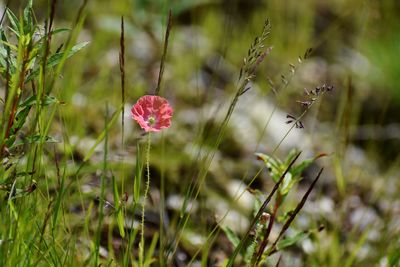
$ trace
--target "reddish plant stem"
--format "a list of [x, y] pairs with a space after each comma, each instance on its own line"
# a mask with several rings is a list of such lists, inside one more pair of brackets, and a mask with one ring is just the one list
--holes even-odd
[[250, 235], [251, 230], [253, 229], [256, 224], [269, 203], [276, 191], [277, 191], [285, 176], [298, 158], [300, 156], [301, 152], [300, 151], [290, 163], [275, 185], [270, 193], [265, 200], [262, 205], [259, 209], [256, 215], [251, 222], [249, 227], [243, 238], [242, 238], [240, 242], [235, 249], [228, 262], [226, 265], [228, 267], [232, 267], [234, 263], [235, 259], [238, 254], [242, 249], [244, 244], [248, 239]]
[[20, 73], [18, 89], [16, 89], [21, 91], [17, 91], [16, 95], [13, 101], [12, 107], [8, 121], [6, 132], [4, 137], [1, 151], [4, 151], [5, 147], [5, 140], [7, 140], [8, 139], [10, 135], [11, 129], [12, 128], [16, 113], [20, 95], [21, 95], [24, 85], [25, 70], [28, 54], [25, 50], [24, 59], [22, 64], [22, 68]]
[[277, 246], [276, 248], [278, 242], [287, 230], [295, 218], [303, 207], [315, 185], [319, 179], [322, 173], [324, 168], [321, 168], [316, 177], [311, 184], [299, 203], [296, 207], [295, 209], [283, 226], [278, 236], [271, 246], [271, 250], [268, 252], [267, 256], [269, 256], [276, 252], [277, 252]]
[[282, 196], [278, 191], [276, 198], [276, 200], [274, 206], [273, 211], [269, 220], [269, 223], [267, 228], [265, 232], [264, 233], [264, 237], [262, 242], [257, 253], [256, 264], [257, 265], [260, 261], [262, 256], [265, 249], [268, 244], [269, 238], [277, 213], [278, 210], [282, 202]]

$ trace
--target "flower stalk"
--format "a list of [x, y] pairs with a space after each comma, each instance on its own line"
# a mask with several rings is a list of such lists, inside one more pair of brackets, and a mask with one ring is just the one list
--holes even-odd
[[140, 265], [138, 266], [144, 266], [144, 248], [145, 244], [144, 233], [145, 211], [145, 205], [150, 185], [150, 168], [149, 164], [150, 160], [151, 138], [151, 132], [148, 132], [147, 137], [146, 159], [146, 180], [145, 189], [143, 197], [142, 207], [141, 222], [141, 238], [139, 246], [139, 259]]

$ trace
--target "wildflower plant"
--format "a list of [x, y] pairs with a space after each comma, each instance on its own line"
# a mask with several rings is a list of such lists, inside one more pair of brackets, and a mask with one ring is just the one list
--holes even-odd
[[[73, 45], [75, 34], [69, 29], [53, 29], [53, 24], [56, 1], [49, 1], [49, 17], [44, 27], [38, 25], [32, 10], [31, 0], [19, 17], [7, 9], [4, 17], [10, 26], [0, 28], [0, 74], [6, 87], [4, 99], [0, 99], [3, 112], [0, 116], [0, 159], [11, 159], [18, 146], [30, 148], [30, 160], [25, 172], [17, 172], [17, 162], [24, 156], [22, 152], [15, 161], [4, 161], [0, 169], [0, 191], [7, 191], [6, 205], [8, 214], [0, 219], [6, 230], [0, 234], [0, 266], [11, 252], [16, 260], [27, 251], [14, 249], [13, 241], [19, 247], [36, 247], [39, 258], [37, 264], [51, 257], [57, 267], [76, 251], [58, 250], [59, 238], [60, 220], [64, 215], [64, 202], [74, 184], [80, 180], [80, 173], [85, 171], [96, 148], [104, 141], [100, 196], [87, 208], [82, 201], [82, 211], [86, 212], [84, 237], [71, 235], [71, 243], [91, 240], [90, 225], [94, 203], [99, 206], [96, 240], [90, 247], [90, 254], [83, 260], [77, 258], [76, 262], [92, 263], [95, 267], [103, 264], [101, 249], [107, 214], [105, 207], [111, 208], [116, 218], [124, 250], [122, 266], [137, 265], [141, 267], [148, 266], [154, 261], [153, 254], [157, 245], [160, 266], [172, 265], [183, 235], [185, 229], [190, 226], [189, 221], [194, 205], [188, 208], [189, 202], [196, 200], [201, 192], [214, 157], [227, 131], [229, 122], [239, 100], [250, 88], [259, 66], [271, 51], [271, 47], [263, 46], [270, 33], [270, 25], [268, 20], [264, 23], [262, 32], [252, 43], [240, 70], [235, 93], [212, 141], [212, 150], [202, 155], [196, 163], [200, 166], [187, 190], [179, 216], [176, 220], [176, 232], [174, 236], [163, 232], [171, 229], [163, 221], [164, 214], [160, 213], [160, 230], [153, 235], [151, 244], [145, 247], [145, 210], [150, 188], [150, 166], [151, 134], [170, 128], [174, 111], [167, 99], [159, 96], [171, 25], [172, 11], [169, 15], [157, 86], [154, 95], [141, 96], [131, 108], [131, 116], [147, 135], [145, 154], [146, 181], [143, 193], [139, 192], [143, 166], [138, 143], [137, 148], [132, 214], [135, 214], [136, 204], [141, 205], [141, 225], [135, 229], [132, 222], [129, 235], [125, 236], [129, 195], [124, 189], [124, 178], [122, 177], [122, 196], [119, 191], [117, 178], [112, 174], [112, 190], [114, 194], [114, 204], [107, 200], [107, 175], [113, 165], [108, 163], [108, 136], [120, 112], [122, 113], [122, 151], [124, 146], [125, 63], [124, 22], [121, 18], [120, 58], [122, 111], [116, 111], [110, 119], [108, 105], [106, 109], [104, 129], [83, 158], [77, 170], [73, 171], [72, 178], [67, 185], [64, 178], [69, 178], [65, 167], [63, 175], [60, 170], [58, 159], [54, 159], [58, 183], [53, 198], [51, 184], [47, 186], [48, 207], [44, 215], [43, 224], [30, 225], [30, 218], [19, 217], [21, 207], [17, 201], [36, 190], [42, 193], [39, 167], [42, 163], [43, 143], [58, 141], [48, 135], [57, 105], [62, 104], [53, 94], [54, 82], [59, 75], [65, 60], [86, 46], [87, 42]], [[269, 195], [257, 190], [252, 191], [258, 200], [255, 209], [256, 213], [246, 234], [241, 239], [229, 228], [222, 229], [236, 248], [224, 266], [233, 266], [237, 255], [241, 254], [248, 265], [257, 266], [270, 255], [287, 247], [306, 237], [309, 233], [301, 232], [292, 237], [283, 237], [286, 231], [302, 207], [321, 174], [321, 170], [295, 209], [286, 211], [284, 216], [279, 217], [287, 195], [301, 179], [304, 170], [324, 153], [295, 165], [300, 153], [294, 149], [284, 161], [275, 157], [274, 152], [269, 155], [257, 152], [256, 157], [264, 162], [264, 167], [275, 184]], [[29, 243], [15, 239], [10, 242], [4, 237], [22, 235], [17, 225], [29, 224], [26, 233], [40, 228], [39, 242], [33, 241]], [[307, 92], [304, 100], [298, 102], [308, 110], [320, 95], [331, 90], [330, 86], [323, 86]], [[52, 49], [51, 44], [52, 37], [63, 32], [71, 33], [66, 42], [57, 49]], [[203, 263], [207, 264], [208, 250], [220, 226], [219, 221], [203, 246]], [[270, 234], [276, 220], [284, 225], [275, 241], [270, 242]], [[300, 117], [290, 116], [286, 118], [298, 128], [304, 128]], [[134, 254], [135, 236], [140, 231], [137, 260]], [[195, 260], [200, 249], [192, 255], [191, 262]], [[21, 186], [19, 177], [28, 177]], [[282, 84], [287, 85], [290, 81], [283, 77]], [[162, 200], [164, 187], [160, 185], [160, 195]], [[268, 209], [271, 200], [275, 200], [274, 205]], [[77, 19], [78, 28], [84, 23]], [[36, 266], [33, 261], [26, 266]], [[65, 254], [65, 259], [56, 259]], [[77, 17], [82, 16], [81, 9]], [[111, 233], [113, 228], [108, 225]], [[115, 259], [111, 258], [108, 265]], [[70, 265], [75, 263], [73, 258]]]
[[[269, 236], [275, 219], [286, 220], [292, 211], [289, 211], [284, 214], [288, 215], [278, 219], [277, 212], [284, 202], [286, 197], [293, 187], [296, 184], [303, 178], [302, 175], [305, 169], [315, 162], [316, 159], [325, 156], [325, 154], [320, 154], [315, 157], [304, 160], [299, 164], [292, 166], [285, 174], [280, 187], [275, 196], [275, 203], [268, 221], [266, 225], [268, 226], [261, 231], [262, 239], [258, 248], [258, 251], [254, 251], [252, 262], [260, 262], [262, 258], [267, 245]], [[262, 153], [256, 153], [256, 156], [263, 161], [269, 174], [275, 183], [277, 183], [284, 172], [299, 152], [294, 148], [288, 155], [286, 159], [282, 161], [272, 156]], [[291, 238], [291, 243], [286, 240], [282, 240], [285, 244], [285, 246], [279, 246], [280, 250], [295, 243], [305, 237], [304, 235], [299, 235], [295, 238]], [[261, 205], [259, 201], [259, 206]]]
[[[245, 235], [241, 239], [230, 229], [222, 226], [222, 229], [225, 233], [235, 249], [225, 266], [233, 266], [236, 256], [241, 253], [246, 266], [258, 266], [271, 255], [288, 247], [295, 244], [309, 236], [314, 230], [301, 231], [293, 236], [284, 238], [285, 233], [305, 203], [308, 197], [322, 173], [322, 168], [304, 195], [302, 199], [293, 210], [287, 211], [283, 217], [278, 217], [278, 211], [282, 207], [286, 197], [296, 183], [301, 180], [303, 171], [317, 159], [326, 155], [324, 154], [317, 155], [316, 157], [307, 159], [296, 165], [295, 164], [301, 153], [293, 149], [284, 161], [263, 153], [256, 153], [257, 158], [264, 161], [265, 166], [275, 185], [267, 197], [264, 192], [249, 189], [249, 191], [255, 195], [257, 199], [255, 209], [256, 213]], [[283, 223], [277, 238], [271, 243], [270, 236], [272, 228], [276, 221]], [[271, 210], [267, 213], [266, 209], [274, 196], [275, 202]]]
[[[33, 8], [33, 1], [30, 0], [18, 17], [7, 7], [1, 16], [0, 39], [0, 77], [5, 87], [5, 93], [4, 98], [0, 98], [0, 107], [2, 111], [0, 117], [0, 159], [7, 164], [0, 166], [0, 176], [5, 179], [0, 181], [2, 189], [9, 192], [12, 188], [12, 184], [17, 181], [18, 175], [13, 174], [21, 158], [30, 151], [36, 154], [41, 154], [42, 144], [47, 143], [56, 143], [56, 139], [48, 134], [57, 106], [64, 103], [52, 94], [55, 78], [59, 75], [66, 60], [85, 47], [89, 42], [85, 42], [74, 45], [70, 45], [73, 40], [71, 36], [65, 44], [52, 52], [51, 45], [52, 37], [68, 33], [72, 34], [72, 30], [65, 28], [53, 28], [54, 8], [50, 12], [49, 19], [44, 26], [37, 23]], [[32, 166], [30, 171], [21, 176], [32, 175], [40, 172], [40, 167]], [[32, 188], [36, 183], [32, 178], [28, 185]], [[51, 110], [50, 115], [46, 114], [46, 110]], [[36, 151], [30, 148], [37, 147]]]
[[[46, 224], [52, 221], [53, 232], [56, 228], [57, 220], [63, 194], [64, 177], [58, 172], [59, 185], [56, 197], [50, 200], [49, 187], [47, 187], [47, 194], [37, 194], [43, 184], [49, 185], [45, 171], [44, 164], [48, 158], [44, 149], [44, 144], [58, 142], [55, 138], [49, 135], [53, 120], [59, 107], [63, 102], [56, 97], [52, 92], [66, 60], [85, 47], [88, 41], [74, 45], [80, 27], [76, 26], [84, 21], [79, 15], [72, 29], [54, 27], [55, 1], [49, 2], [47, 17], [43, 25], [38, 22], [33, 10], [33, 0], [28, 0], [24, 9], [18, 14], [12, 12], [7, 5], [0, 17], [0, 78], [4, 95], [0, 96], [0, 188], [2, 200], [0, 207], [0, 224], [5, 227], [1, 229], [0, 240], [13, 236], [13, 240], [0, 248], [0, 265], [16, 266], [20, 264], [21, 258], [26, 258], [26, 265], [37, 265], [26, 255], [31, 255], [27, 250], [33, 243], [24, 249], [19, 249], [25, 241], [22, 236], [27, 235], [32, 241], [38, 237], [38, 248], [46, 241]], [[36, 203], [42, 203], [43, 199], [50, 201], [41, 233], [37, 235], [32, 234], [36, 229], [38, 221], [33, 222], [32, 218], [38, 218], [42, 207]], [[52, 39], [58, 36], [64, 44], [56, 48], [52, 47]], [[56, 251], [56, 247], [51, 247], [52, 253]], [[59, 170], [59, 166], [57, 160], [55, 166]], [[48, 195], [48, 199], [42, 195]]]
[[145, 204], [150, 186], [150, 165], [151, 132], [157, 132], [170, 127], [173, 110], [168, 101], [164, 98], [154, 95], [147, 95], [140, 98], [134, 106], [132, 107], [131, 112], [132, 117], [147, 134], [146, 163], [146, 168], [147, 176], [144, 194], [142, 203], [141, 232], [141, 237], [139, 247], [139, 262], [140, 266], [144, 266], [144, 248], [145, 244], [144, 235], [145, 208]]
[[[29, 1], [22, 14], [19, 19], [8, 7], [5, 12], [10, 26], [0, 28], [0, 74], [6, 86], [6, 95], [3, 101], [3, 111], [1, 118], [1, 128], [0, 137], [1, 157], [11, 149], [17, 145], [18, 134], [25, 124], [27, 117], [34, 106], [37, 110], [35, 120], [39, 120], [38, 115], [43, 107], [63, 103], [50, 94], [52, 87], [45, 83], [46, 72], [56, 68], [59, 71], [65, 60], [86, 46], [89, 42], [84, 42], [71, 47], [67, 47], [67, 51], [61, 51], [62, 46], [53, 54], [50, 49], [51, 37], [70, 30], [65, 28], [53, 29], [51, 23], [47, 23], [44, 28], [40, 25], [36, 23], [32, 7], [33, 3]], [[54, 141], [54, 139], [39, 133], [35, 133], [24, 138], [23, 143], [27, 143]], [[5, 20], [0, 23], [4, 24], [8, 21]]]

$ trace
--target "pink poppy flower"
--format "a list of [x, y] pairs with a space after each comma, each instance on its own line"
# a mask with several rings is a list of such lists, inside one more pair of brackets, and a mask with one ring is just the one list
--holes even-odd
[[173, 110], [166, 99], [158, 96], [152, 95], [146, 95], [141, 97], [133, 107], [132, 106], [131, 112], [133, 119], [147, 132], [157, 132], [163, 129], [170, 127], [171, 123], [171, 119], [173, 112]]

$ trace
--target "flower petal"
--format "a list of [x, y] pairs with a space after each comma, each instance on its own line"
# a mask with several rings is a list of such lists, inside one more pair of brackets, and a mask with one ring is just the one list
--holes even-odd
[[[138, 100], [136, 104], [132, 107], [131, 111], [132, 117], [140, 126], [143, 129], [147, 132], [157, 132], [163, 129], [170, 127], [173, 110], [166, 99], [158, 96], [150, 95], [145, 95]], [[154, 118], [155, 123], [150, 123], [149, 120], [150, 116]]]

